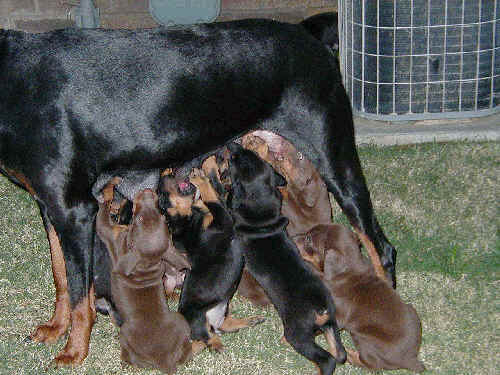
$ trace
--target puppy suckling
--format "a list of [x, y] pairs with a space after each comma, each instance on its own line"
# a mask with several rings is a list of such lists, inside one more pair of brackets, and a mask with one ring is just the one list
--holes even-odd
[[96, 220], [96, 231], [108, 249], [111, 260], [111, 291], [113, 300], [123, 323], [120, 328], [121, 357], [124, 362], [139, 367], [153, 367], [169, 374], [174, 373], [177, 367], [191, 357], [190, 327], [182, 315], [176, 312], [171, 312], [167, 306], [162, 278], [164, 273], [162, 258], [171, 245], [171, 241], [165, 219], [158, 210], [158, 198], [155, 192], [147, 190], [138, 193], [133, 200], [132, 220], [130, 225], [117, 225], [111, 217], [110, 204], [113, 197], [113, 185], [109, 184], [104, 190], [104, 202], [99, 204], [99, 209]]
[[269, 131], [255, 131], [242, 137], [242, 146], [255, 152], [287, 180], [287, 185], [279, 188], [282, 197], [281, 214], [290, 220], [286, 229], [289, 236], [307, 232], [316, 225], [326, 223], [332, 223], [332, 210], [326, 185], [312, 163], [304, 156], [289, 142], [284, 138]]
[[292, 240], [288, 237], [285, 229], [288, 223], [287, 219], [281, 215], [281, 199], [278, 187], [286, 184], [283, 177], [274, 171], [272, 167], [252, 152], [234, 143], [229, 145], [231, 154], [229, 167], [232, 185], [230, 207], [233, 215], [236, 233], [243, 246], [246, 265], [251, 274], [263, 288], [276, 308], [283, 322], [285, 338], [297, 352], [316, 364], [321, 375], [331, 375], [336, 368], [336, 360], [331, 354], [315, 343], [315, 335], [318, 330], [324, 332], [330, 350], [336, 353], [338, 363], [346, 360], [346, 352], [341, 342], [335, 318], [335, 309], [332, 297], [323, 283], [310, 269], [301, 258], [298, 250]]
[[[222, 350], [222, 343], [216, 331], [232, 331], [259, 323], [257, 319], [236, 319], [228, 316], [228, 305], [235, 292], [240, 279], [244, 263], [242, 248], [234, 239], [233, 220], [225, 205], [212, 186], [209, 179], [202, 170], [196, 169], [191, 173], [189, 181], [178, 181], [174, 174], [163, 175], [160, 186], [161, 210], [167, 216], [175, 247], [187, 254], [191, 267], [187, 272], [181, 292], [178, 311], [184, 316], [191, 326], [191, 336], [195, 353], [207, 346], [218, 351]], [[211, 157], [203, 163], [203, 169], [218, 181], [215, 157]], [[199, 191], [200, 198], [196, 197]]]
[[[331, 223], [332, 217], [332, 211], [328, 193], [325, 183], [310, 161], [298, 151], [292, 144], [282, 137], [271, 132], [258, 130], [250, 133], [242, 137], [241, 145], [257, 153], [259, 157], [267, 162], [286, 179], [287, 185], [279, 188], [282, 198], [281, 212], [289, 221], [285, 231], [291, 236], [306, 232], [316, 225], [322, 223]], [[238, 289], [239, 294], [250, 300], [254, 305], [264, 306], [270, 303], [263, 289], [245, 268]]]
[[336, 308], [336, 317], [340, 328], [349, 331], [357, 351], [348, 350], [348, 361], [352, 364], [374, 370], [383, 369], [406, 369], [418, 372], [424, 371], [425, 367], [418, 357], [421, 341], [421, 323], [416, 311], [411, 305], [404, 303], [394, 289], [376, 275], [372, 265], [361, 253], [358, 240], [354, 233], [344, 226], [333, 225], [318, 225], [306, 234], [295, 237], [296, 243], [303, 257], [311, 263], [315, 269], [323, 273], [323, 279], [335, 300]]

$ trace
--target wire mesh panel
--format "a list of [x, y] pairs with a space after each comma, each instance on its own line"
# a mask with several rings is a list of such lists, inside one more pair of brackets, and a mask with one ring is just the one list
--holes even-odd
[[351, 100], [354, 112], [365, 117], [386, 120], [405, 120], [450, 117], [474, 117], [499, 112], [500, 93], [500, 0], [339, 0], [339, 14], [340, 54], [344, 83]]

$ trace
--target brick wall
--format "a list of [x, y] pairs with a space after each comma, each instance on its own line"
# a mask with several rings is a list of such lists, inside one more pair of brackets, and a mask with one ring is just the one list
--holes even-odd
[[221, 12], [218, 20], [226, 20], [246, 18], [269, 18], [289, 22], [298, 22], [307, 17], [319, 13], [327, 11], [336, 10], [338, 1], [336, 0], [244, 0], [222, 0], [221, 5]]
[[[40, 32], [63, 27], [74, 26], [74, 7], [79, 4], [79, 0], [0, 0], [0, 28], [25, 30], [31, 32]], [[220, 14], [217, 21], [247, 18], [269, 18], [291, 22], [297, 22], [308, 16], [325, 11], [336, 10], [338, 0], [222, 0]], [[148, 8], [149, 0], [94, 0], [94, 5], [100, 9], [101, 28], [145, 28], [158, 26], [150, 15]]]

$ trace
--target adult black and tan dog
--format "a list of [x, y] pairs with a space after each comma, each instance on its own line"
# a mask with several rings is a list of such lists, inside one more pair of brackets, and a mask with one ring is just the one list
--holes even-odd
[[133, 31], [68, 29], [39, 34], [0, 30], [0, 168], [11, 180], [31, 193], [39, 206], [50, 244], [56, 288], [56, 309], [50, 322], [39, 327], [32, 336], [36, 341], [53, 342], [63, 336], [71, 323], [71, 332], [65, 347], [55, 360], [55, 365], [75, 365], [82, 362], [88, 353], [88, 342], [95, 317], [92, 281], [92, 247], [97, 203], [92, 196], [92, 186], [102, 174], [119, 175], [118, 170], [144, 170], [179, 166], [203, 154], [208, 154], [229, 141], [253, 129], [263, 129], [277, 133], [291, 141], [300, 152], [312, 161], [368, 249], [379, 254], [387, 275], [394, 281], [396, 252], [385, 236], [375, 216], [355, 146], [351, 109], [334, 58], [325, 46], [300, 26], [261, 20], [246, 20], [234, 22]]
[[346, 352], [341, 342], [339, 331], [335, 318], [335, 307], [331, 294], [318, 276], [306, 265], [293, 241], [288, 236], [286, 230], [288, 219], [281, 215], [282, 198], [278, 188], [286, 185], [286, 179], [273, 170], [271, 165], [259, 158], [254, 152], [233, 143], [228, 146], [231, 151], [230, 165], [229, 169], [232, 183], [229, 204], [233, 216], [236, 235], [244, 250], [245, 264], [249, 272], [264, 290], [274, 306], [283, 322], [284, 336], [296, 351], [317, 365], [320, 375], [331, 375], [336, 368], [336, 359], [328, 352], [315, 343], [316, 332], [320, 331], [324, 333], [331, 353], [336, 353], [337, 360], [342, 363], [346, 361]]

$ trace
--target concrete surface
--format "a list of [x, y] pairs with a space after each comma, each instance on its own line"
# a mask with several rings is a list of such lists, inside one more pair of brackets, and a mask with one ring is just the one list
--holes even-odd
[[356, 116], [354, 118], [357, 144], [396, 145], [432, 142], [462, 141], [466, 140], [471, 141], [483, 141], [485, 140], [500, 141], [500, 112], [493, 115], [483, 117], [455, 120], [457, 119], [447, 120], [443, 119], [437, 120], [394, 122], [375, 121]]

